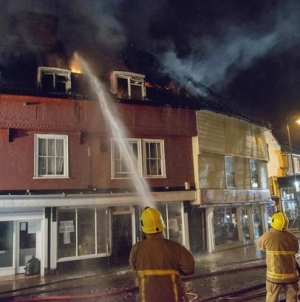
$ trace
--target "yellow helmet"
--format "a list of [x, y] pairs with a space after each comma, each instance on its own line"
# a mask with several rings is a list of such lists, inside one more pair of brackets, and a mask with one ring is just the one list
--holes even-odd
[[279, 231], [285, 230], [287, 227], [288, 223], [288, 219], [284, 213], [279, 211], [274, 213], [271, 219], [271, 226], [275, 229]]
[[146, 207], [141, 216], [141, 221], [142, 231], [146, 234], [152, 234], [156, 233], [161, 232], [165, 229], [165, 224], [162, 217], [161, 213], [157, 210], [153, 208], [147, 207]]

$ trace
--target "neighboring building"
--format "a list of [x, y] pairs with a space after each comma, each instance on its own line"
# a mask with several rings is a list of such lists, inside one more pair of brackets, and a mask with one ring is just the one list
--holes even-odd
[[[202, 249], [206, 242], [208, 251], [213, 251], [254, 242], [267, 228], [266, 206], [270, 201], [270, 194], [268, 184], [268, 175], [267, 171], [268, 155], [265, 134], [267, 128], [236, 117], [205, 110], [197, 112], [197, 123], [198, 137], [194, 139], [194, 155], [196, 179], [197, 200], [191, 207], [190, 227], [199, 232], [190, 239], [191, 248], [195, 251]], [[206, 240], [202, 238], [206, 234]]]
[[[271, 131], [266, 135], [270, 159], [268, 164], [269, 184], [271, 196], [274, 207], [274, 210], [284, 211], [289, 219], [289, 228], [292, 230], [298, 230], [300, 225], [299, 208], [299, 190], [297, 186], [297, 181], [300, 182], [300, 151], [293, 147], [293, 165], [291, 159], [290, 147], [285, 144], [279, 144]], [[268, 207], [268, 209], [272, 212], [273, 208]]]

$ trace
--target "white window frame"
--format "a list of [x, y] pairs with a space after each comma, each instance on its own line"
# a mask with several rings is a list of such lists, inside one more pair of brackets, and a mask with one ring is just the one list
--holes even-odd
[[[164, 144], [164, 140], [154, 139], [144, 139], [143, 142], [143, 165], [144, 177], [147, 178], [166, 178], [165, 159]], [[160, 158], [147, 158], [147, 154], [146, 150], [148, 142], [149, 143], [154, 143], [159, 144], [159, 148]], [[147, 165], [150, 161], [148, 160], [155, 161], [155, 159], [160, 167], [160, 173], [156, 174], [148, 174], [147, 169]]]
[[[164, 141], [157, 139], [145, 139], [129, 138], [124, 140], [125, 142], [120, 141], [120, 144], [125, 143], [128, 148], [128, 143], [137, 143], [137, 157], [136, 155], [137, 165], [136, 172], [139, 176], [143, 176], [145, 178], [165, 178], [166, 176], [165, 162]], [[158, 159], [156, 159], [159, 163], [161, 173], [153, 175], [147, 175], [147, 163], [148, 159], [146, 157], [146, 147], [147, 143], [155, 143], [159, 144], [159, 152], [161, 157]], [[111, 139], [111, 168], [112, 166], [111, 175], [112, 179], [126, 179], [133, 178], [135, 172], [130, 172], [127, 168], [124, 169], [123, 178], [121, 174], [117, 175], [117, 173], [123, 173], [120, 171], [116, 172], [116, 166], [119, 160], [120, 170], [122, 170], [122, 166], [121, 161], [125, 161], [125, 155], [120, 157], [122, 158], [116, 158], [118, 152], [116, 152], [115, 147], [119, 140], [115, 139]], [[132, 160], [135, 161], [134, 157]], [[123, 145], [123, 149], [125, 148]]]
[[[49, 178], [50, 179], [68, 178], [69, 176], [69, 168], [68, 147], [68, 137], [67, 135], [45, 134], [35, 134], [34, 139], [35, 148], [33, 149], [35, 150], [34, 155], [34, 178], [41, 179]], [[63, 174], [57, 174], [55, 175], [51, 174], [39, 175], [39, 139], [53, 139], [62, 140], [63, 142], [63, 161], [64, 169]]]
[[[94, 223], [95, 231], [94, 235], [95, 245], [95, 249], [94, 253], [89, 253], [85, 255], [84, 253], [80, 255], [79, 250], [79, 222], [78, 213], [83, 207], [79, 207], [77, 208], [68, 208], [72, 211], [75, 211], [75, 215], [74, 224], [76, 226], [74, 230], [75, 232], [75, 255], [71, 256], [63, 256], [57, 259], [57, 262], [64, 262], [72, 260], [81, 259], [85, 259], [105, 257], [110, 256], [112, 252], [112, 219], [111, 221], [112, 214], [110, 209], [108, 208], [91, 207], [90, 209], [94, 211], [94, 218], [95, 216]], [[105, 234], [107, 239], [106, 242], [107, 246], [106, 247], [107, 251], [98, 251], [98, 230], [97, 226], [98, 220], [103, 218], [97, 214], [98, 209], [106, 210], [107, 222], [107, 233]], [[60, 217], [61, 213], [58, 212], [58, 222], [57, 231], [54, 236], [56, 236], [56, 242], [58, 242], [58, 236], [60, 232], [60, 225], [61, 221], [63, 221]], [[65, 207], [60, 209], [66, 209]], [[59, 248], [61, 247], [56, 247]]]
[[[236, 184], [235, 183], [235, 158], [232, 156], [225, 156], [225, 169], [226, 187], [229, 188], [235, 188]], [[228, 181], [231, 180], [233, 181]]]
[[[141, 160], [142, 159], [141, 152], [141, 140], [136, 138], [131, 138], [129, 139], [125, 139], [124, 141], [116, 139], [111, 139], [112, 153], [111, 164], [112, 162], [112, 175], [111, 175], [113, 179], [120, 179], [133, 178], [135, 172], [139, 175], [143, 174], [142, 173], [142, 169]], [[121, 145], [124, 144], [126, 145], [120, 148], [123, 149], [128, 148], [128, 152], [127, 156], [131, 156], [131, 164], [137, 163], [137, 165], [136, 169], [133, 169], [129, 167], [131, 166], [127, 166], [125, 156], [126, 158], [126, 154], [122, 153], [118, 153], [120, 154], [120, 158], [116, 158], [116, 148], [115, 148], [118, 143]], [[137, 150], [136, 159], [131, 152], [131, 145], [136, 143], [137, 147]], [[117, 173], [116, 171], [117, 161], [120, 167], [119, 171]], [[122, 160], [124, 162], [123, 167], [124, 167], [125, 171], [121, 171], [123, 168], [121, 168], [122, 164]], [[123, 176], [120, 175], [123, 174]], [[119, 175], [116, 174], [118, 173]]]
[[144, 81], [145, 75], [141, 74], [123, 71], [113, 71], [110, 77], [111, 83], [111, 87], [112, 91], [114, 94], [118, 94], [118, 79], [123, 79], [127, 81], [127, 87], [128, 97], [129, 99], [133, 98], [132, 93], [132, 88], [133, 86], [138, 87], [140, 87], [141, 91], [141, 99], [145, 99], [146, 98], [146, 94], [145, 79]]

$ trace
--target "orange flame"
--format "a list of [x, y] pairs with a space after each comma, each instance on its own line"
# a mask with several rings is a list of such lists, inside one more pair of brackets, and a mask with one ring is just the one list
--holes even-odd
[[73, 56], [70, 63], [70, 68], [72, 73], [82, 73], [82, 67], [78, 56], [76, 52], [73, 55]]

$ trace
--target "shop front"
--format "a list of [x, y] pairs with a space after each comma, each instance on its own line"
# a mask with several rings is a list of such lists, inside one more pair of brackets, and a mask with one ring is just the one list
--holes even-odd
[[43, 243], [44, 233], [43, 228], [45, 219], [44, 210], [35, 208], [36, 209], [2, 209], [0, 216], [0, 276], [20, 274], [25, 272], [26, 263], [34, 257], [38, 259], [43, 264]]
[[[288, 228], [291, 230], [300, 230], [300, 210], [299, 212], [300, 206], [300, 192], [296, 190], [295, 181], [294, 177], [289, 176], [289, 177], [277, 177], [280, 193], [279, 209], [285, 213], [289, 220]], [[300, 181], [299, 175], [297, 175], [297, 182]]]
[[[141, 230], [139, 217], [144, 209], [144, 206], [137, 205], [121, 206], [103, 206], [67, 208], [62, 207], [57, 209], [57, 229], [55, 238], [52, 236], [53, 241], [52, 250], [57, 250], [57, 256], [54, 252], [51, 257], [56, 258], [58, 265], [63, 262], [70, 262], [76, 260], [82, 260], [96, 258], [106, 258], [108, 264], [115, 265], [128, 263], [128, 259], [131, 248], [133, 244], [143, 239], [144, 235]], [[166, 225], [164, 233], [166, 237], [182, 244], [188, 245], [188, 239], [187, 222], [185, 218], [183, 202], [169, 202], [167, 203], [155, 203], [153, 206], [161, 212]]]
[[[131, 194], [114, 195], [87, 195], [83, 196], [73, 195], [43, 196], [39, 197], [29, 195], [18, 200], [17, 196], [8, 196], [0, 200], [1, 211], [0, 218], [0, 276], [8, 275], [23, 274], [27, 263], [34, 255], [40, 262], [40, 275], [49, 274], [54, 271], [70, 267], [70, 268], [93, 262], [99, 264], [112, 265], [127, 264], [130, 251], [133, 244], [143, 239], [140, 223], [140, 215], [146, 206], [140, 204], [138, 196]], [[166, 225], [165, 236], [189, 247], [188, 216], [185, 212], [183, 198], [188, 197], [194, 197], [194, 192], [177, 192], [159, 193], [153, 193], [153, 206], [161, 212]], [[17, 207], [9, 208], [13, 204]], [[41, 207], [35, 207], [38, 203]]]
[[[203, 251], [203, 241], [206, 237], [206, 251], [212, 252], [253, 243], [262, 235], [264, 231], [268, 230], [268, 217], [267, 206], [270, 199], [269, 190], [226, 190], [202, 189], [202, 205], [193, 205], [192, 216], [195, 216], [194, 213], [198, 213], [197, 217], [203, 218], [199, 220], [198, 228], [205, 229], [205, 235], [197, 229], [197, 221], [193, 221], [194, 229], [197, 235], [190, 234], [194, 241], [191, 245], [195, 247], [194, 253], [198, 253]], [[200, 209], [202, 214], [205, 213], [204, 215], [200, 215]]]
[[233, 205], [221, 206], [207, 207], [206, 212], [207, 210], [208, 248], [209, 251], [215, 251], [222, 250], [236, 246], [246, 245], [255, 242], [263, 233], [267, 228], [266, 209], [265, 204], [257, 204], [255, 205]]

